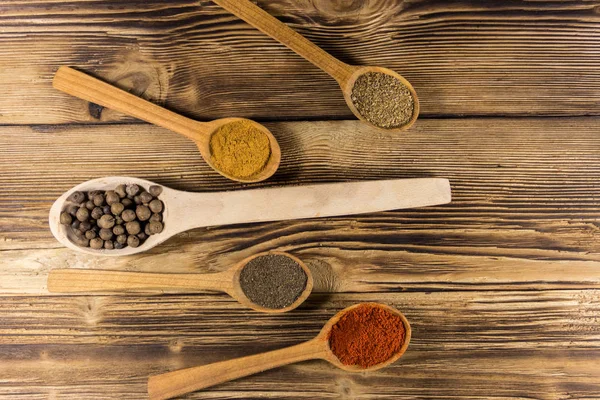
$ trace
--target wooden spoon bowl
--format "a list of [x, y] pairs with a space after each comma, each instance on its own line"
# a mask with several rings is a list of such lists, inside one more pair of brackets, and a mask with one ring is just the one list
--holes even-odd
[[[306, 264], [296, 257], [288, 253], [275, 251], [256, 254], [246, 258], [224, 272], [205, 274], [176, 274], [129, 272], [103, 270], [73, 269], [55, 269], [50, 271], [47, 284], [48, 291], [52, 293], [146, 293], [192, 293], [202, 290], [225, 292], [235, 299], [244, 306], [260, 312], [271, 313], [283, 313], [295, 309], [307, 299], [313, 288], [313, 276]], [[275, 309], [263, 307], [255, 303], [246, 296], [240, 284], [240, 274], [252, 259], [266, 255], [280, 255], [290, 258], [300, 265], [307, 277], [306, 286], [297, 299], [287, 307]]]
[[157, 184], [151, 181], [130, 177], [105, 177], [84, 182], [67, 191], [54, 202], [49, 212], [49, 225], [53, 234], [62, 244], [71, 249], [93, 255], [112, 256], [132, 255], [151, 249], [174, 235], [194, 228], [210, 226], [298, 219], [360, 214], [364, 213], [443, 204], [450, 202], [451, 194], [449, 180], [441, 178], [421, 178], [322, 184], [261, 189], [202, 193], [183, 192], [162, 186], [163, 190], [159, 198], [164, 204], [162, 215], [164, 228], [161, 233], [150, 236], [136, 248], [128, 246], [121, 249], [96, 249], [78, 246], [72, 239], [71, 226], [60, 225], [60, 214], [64, 209], [68, 198], [74, 191], [112, 190], [120, 184], [136, 184], [145, 189]]
[[[259, 123], [244, 118], [224, 118], [206, 122], [199, 122], [175, 113], [86, 74], [69, 67], [63, 66], [58, 69], [53, 80], [53, 87], [71, 95], [126, 114], [165, 128], [189, 138], [195, 142], [203, 158], [211, 168], [231, 180], [247, 183], [263, 181], [273, 175], [279, 167], [281, 156], [281, 151], [276, 139], [268, 129]], [[210, 140], [213, 133], [223, 126], [237, 121], [248, 121], [268, 137], [270, 145], [270, 155], [266, 164], [257, 174], [247, 177], [239, 177], [233, 176], [219, 169], [213, 162], [210, 147]]]
[[[386, 305], [375, 303], [360, 303], [347, 308], [339, 312], [326, 323], [318, 335], [313, 339], [297, 345], [277, 350], [201, 366], [184, 369], [150, 377], [148, 381], [148, 391], [150, 400], [162, 400], [167, 399], [236, 379], [281, 366], [312, 359], [323, 359], [347, 372], [369, 372], [383, 368], [398, 360], [407, 350], [411, 337], [411, 328], [409, 323], [402, 313], [395, 309]], [[379, 364], [367, 368], [351, 365], [345, 365], [339, 361], [329, 346], [329, 337], [332, 327], [347, 313], [357, 307], [366, 305], [374, 305], [385, 309], [399, 316], [404, 326], [405, 334], [404, 341], [400, 349], [389, 359]]]

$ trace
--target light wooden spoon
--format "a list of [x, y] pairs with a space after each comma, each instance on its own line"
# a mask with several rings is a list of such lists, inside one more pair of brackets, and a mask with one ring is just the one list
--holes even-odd
[[193, 228], [222, 225], [349, 215], [408, 208], [445, 204], [451, 201], [451, 194], [449, 180], [442, 178], [422, 178], [323, 184], [221, 192], [195, 193], [179, 191], [164, 187], [159, 199], [164, 203], [163, 218], [164, 229], [161, 233], [149, 236], [138, 248], [128, 246], [121, 249], [104, 250], [78, 246], [71, 241], [72, 231], [70, 227], [60, 224], [60, 216], [70, 195], [75, 191], [112, 190], [119, 184], [137, 184], [146, 190], [157, 183], [137, 178], [127, 177], [107, 177], [90, 180], [75, 186], [58, 198], [50, 209], [49, 223], [52, 233], [62, 244], [71, 249], [90, 254], [112, 256], [131, 255], [151, 249], [174, 235]]
[[[58, 69], [53, 80], [53, 87], [71, 95], [100, 105], [165, 128], [189, 138], [195, 142], [203, 158], [215, 171], [232, 180], [242, 182], [257, 182], [265, 180], [275, 173], [280, 163], [281, 153], [277, 140], [267, 128], [253, 121], [241, 118], [224, 118], [206, 122], [199, 122], [175, 113], [86, 74], [69, 67], [63, 66]], [[271, 155], [264, 168], [256, 175], [246, 178], [232, 176], [218, 169], [212, 161], [210, 146], [210, 136], [220, 127], [230, 123], [243, 120], [248, 121], [267, 135], [271, 149]]]
[[[295, 31], [248, 0], [212, 0], [217, 4], [279, 42], [283, 44], [334, 78], [341, 87], [346, 103], [355, 116], [361, 120], [379, 129], [384, 129], [388, 131], [404, 131], [414, 124], [419, 114], [419, 101], [416, 92], [411, 84], [402, 76], [390, 69], [372, 66], [353, 66], [340, 61]], [[367, 72], [378, 72], [390, 75], [402, 82], [409, 90], [412, 96], [414, 105], [412, 118], [402, 127], [387, 129], [374, 125], [364, 118], [355, 107], [351, 97], [352, 89], [357, 78]]]
[[[94, 292], [113, 293], [117, 292], [140, 293], [158, 292], [163, 293], [192, 293], [201, 290], [207, 290], [227, 293], [244, 306], [260, 312], [273, 313], [282, 313], [295, 309], [306, 300], [313, 288], [313, 279], [311, 271], [300, 259], [288, 253], [282, 252], [266, 252], [249, 256], [224, 272], [205, 274], [176, 274], [154, 273], [128, 272], [102, 270], [70, 269], [55, 269], [50, 271], [47, 283], [48, 291], [52, 293], [87, 293]], [[306, 287], [298, 298], [289, 306], [278, 309], [266, 308], [255, 303], [247, 297], [241, 287], [240, 280], [240, 275], [245, 266], [255, 258], [271, 254], [281, 255], [290, 258], [300, 265], [307, 277]]]
[[[339, 312], [327, 322], [318, 335], [313, 339], [298, 345], [263, 353], [191, 368], [184, 369], [150, 377], [148, 381], [148, 391], [150, 400], [163, 400], [219, 384], [281, 366], [312, 359], [323, 359], [346, 371], [355, 372], [375, 371], [391, 364], [398, 360], [405, 352], [409, 344], [411, 333], [410, 325], [404, 315], [397, 310], [386, 305], [375, 303], [360, 303], [347, 308]], [[401, 317], [405, 330], [405, 341], [397, 353], [385, 362], [367, 368], [345, 365], [340, 362], [329, 347], [329, 334], [332, 328], [343, 315], [349, 311], [364, 304], [370, 304], [385, 308]]]

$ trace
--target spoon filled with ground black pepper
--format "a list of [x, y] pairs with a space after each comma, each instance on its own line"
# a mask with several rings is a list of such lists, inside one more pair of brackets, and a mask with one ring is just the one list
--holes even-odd
[[171, 398], [281, 366], [312, 359], [322, 359], [348, 372], [368, 372], [383, 368], [397, 361], [407, 350], [411, 336], [411, 327], [404, 315], [394, 308], [380, 303], [361, 303], [349, 307], [339, 312], [327, 322], [318, 335], [312, 340], [290, 347], [263, 353], [170, 372], [149, 377], [148, 390], [150, 400], [162, 400]]
[[105, 177], [84, 182], [67, 191], [54, 202], [49, 212], [49, 225], [54, 236], [68, 248], [94, 255], [117, 256], [136, 254], [150, 249], [179, 233], [195, 228], [211, 226], [349, 215], [443, 204], [450, 202], [451, 194], [449, 180], [441, 178], [423, 178], [334, 183], [219, 192], [196, 193], [180, 191], [158, 185], [151, 181], [130, 177]]
[[256, 182], [265, 180], [274, 174], [280, 164], [281, 152], [277, 140], [267, 128], [256, 122], [241, 118], [224, 118], [206, 122], [199, 122], [175, 113], [72, 68], [63, 66], [58, 69], [53, 80], [53, 87], [78, 98], [101, 105], [165, 128], [189, 138], [195, 142], [203, 158], [215, 171], [232, 180], [242, 182]]
[[250, 256], [223, 272], [207, 274], [176, 274], [129, 272], [102, 270], [72, 269], [59, 269], [51, 270], [48, 277], [48, 290], [53, 293], [81, 293], [114, 292], [142, 293], [154, 292], [187, 293], [205, 290], [225, 292], [245, 306], [260, 312], [275, 313], [287, 312], [296, 308], [306, 300], [313, 288], [313, 279], [310, 270], [300, 259], [284, 252], [267, 252]]
[[403, 77], [392, 70], [386, 68], [370, 66], [352, 66], [337, 59], [248, 0], [212, 0], [217, 4], [289, 48], [334, 78], [341, 87], [345, 100], [353, 114], [361, 120], [381, 129], [396, 131], [407, 130], [416, 120], [419, 113], [419, 102], [416, 92], [411, 84]]

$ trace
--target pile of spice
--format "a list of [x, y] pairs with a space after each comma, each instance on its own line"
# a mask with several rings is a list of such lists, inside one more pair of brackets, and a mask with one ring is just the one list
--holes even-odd
[[402, 127], [410, 121], [413, 115], [414, 109], [414, 100], [408, 87], [395, 77], [381, 72], [368, 72], [359, 76], [356, 80], [352, 89], [351, 98], [355, 107], [362, 116], [372, 124], [382, 128], [390, 129]]
[[77, 191], [71, 194], [67, 200], [66, 206], [60, 216], [60, 223], [71, 227], [69, 237], [72, 242], [82, 247], [90, 247], [94, 249], [121, 249], [127, 246], [137, 247], [151, 235], [160, 233], [163, 229], [162, 217], [163, 209], [163, 203], [158, 198], [162, 191], [162, 186], [150, 186], [147, 191], [135, 184], [119, 185], [113, 190], [83, 192]]
[[210, 142], [211, 161], [217, 169], [232, 177], [241, 179], [253, 177], [262, 171], [266, 166], [271, 154], [269, 137], [251, 121], [247, 120], [240, 120], [223, 125], [211, 135]]
[[299, 297], [306, 287], [308, 278], [304, 270], [300, 264], [291, 258], [284, 255], [274, 254], [270, 254], [257, 257], [248, 262], [241, 272], [239, 281], [243, 292], [253, 303], [265, 308], [274, 309], [281, 309], [292, 305]]
[[372, 304], [365, 304], [357, 307], [344, 314], [337, 323], [333, 326], [329, 336], [329, 346], [337, 358], [345, 365], [356, 365], [366, 368], [385, 362], [396, 354], [403, 345], [405, 338], [405, 327], [400, 316], [382, 307]]

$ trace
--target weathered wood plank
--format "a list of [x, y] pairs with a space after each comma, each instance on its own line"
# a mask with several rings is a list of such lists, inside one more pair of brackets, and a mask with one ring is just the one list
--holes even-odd
[[[31, 124], [122, 120], [123, 116], [110, 111], [90, 110], [87, 104], [52, 89], [50, 82], [56, 68], [61, 65], [76, 66], [196, 118], [205, 119], [236, 115], [268, 120], [352, 118], [334, 81], [290, 51], [208, 1], [74, 1], [66, 3], [49, 0], [28, 2], [12, 1], [0, 4], [0, 86], [4, 89], [0, 101], [0, 124]], [[260, 1], [259, 5], [347, 63], [389, 66], [411, 81], [419, 93], [423, 116], [442, 115], [598, 115], [600, 92], [600, 58], [598, 54], [600, 23], [599, 2], [574, 0], [558, 2], [521, 1], [507, 2], [453, 2], [426, 0], [403, 2], [392, 0], [370, 1]]]
[[105, 175], [135, 175], [183, 190], [206, 191], [241, 188], [211, 171], [200, 158], [194, 144], [164, 130], [145, 125], [25, 127], [0, 127], [0, 147], [4, 149], [0, 168], [0, 294], [44, 294], [46, 275], [51, 268], [62, 267], [184, 272], [208, 272], [222, 270], [252, 253], [272, 249], [291, 251], [309, 262], [317, 277], [316, 290], [323, 292], [445, 289], [466, 290], [526, 288], [597, 288], [600, 283], [600, 246], [598, 231], [600, 189], [596, 177], [600, 167], [600, 141], [597, 135], [598, 117], [557, 119], [453, 119], [420, 121], [408, 135], [394, 135], [377, 132], [355, 121], [279, 123], [267, 124], [281, 142], [283, 153], [282, 167], [273, 180], [252, 187], [343, 180], [435, 176], [450, 178], [453, 190], [453, 204], [437, 207], [372, 214], [361, 216], [198, 229], [175, 237], [148, 253], [114, 260], [84, 256], [61, 247], [50, 234], [46, 219], [51, 202], [67, 189], [84, 180]]
[[224, 296], [162, 296], [129, 298], [107, 297], [26, 297], [4, 298], [0, 305], [0, 394], [17, 398], [20, 392], [46, 398], [51, 395], [57, 398], [141, 398], [145, 390], [145, 380], [148, 375], [291, 345], [313, 337], [325, 321], [338, 310], [355, 302], [375, 300], [395, 305], [405, 313], [413, 328], [413, 338], [407, 354], [392, 367], [367, 375], [350, 375], [320, 362], [308, 362], [271, 371], [191, 395], [185, 398], [252, 398], [265, 396], [275, 398], [484, 398], [492, 395], [503, 398], [536, 398], [553, 399], [600, 396], [600, 370], [598, 365], [600, 329], [597, 318], [600, 307], [599, 290], [545, 291], [341, 294], [330, 296], [312, 296], [308, 304], [289, 314], [273, 316], [244, 310]]

